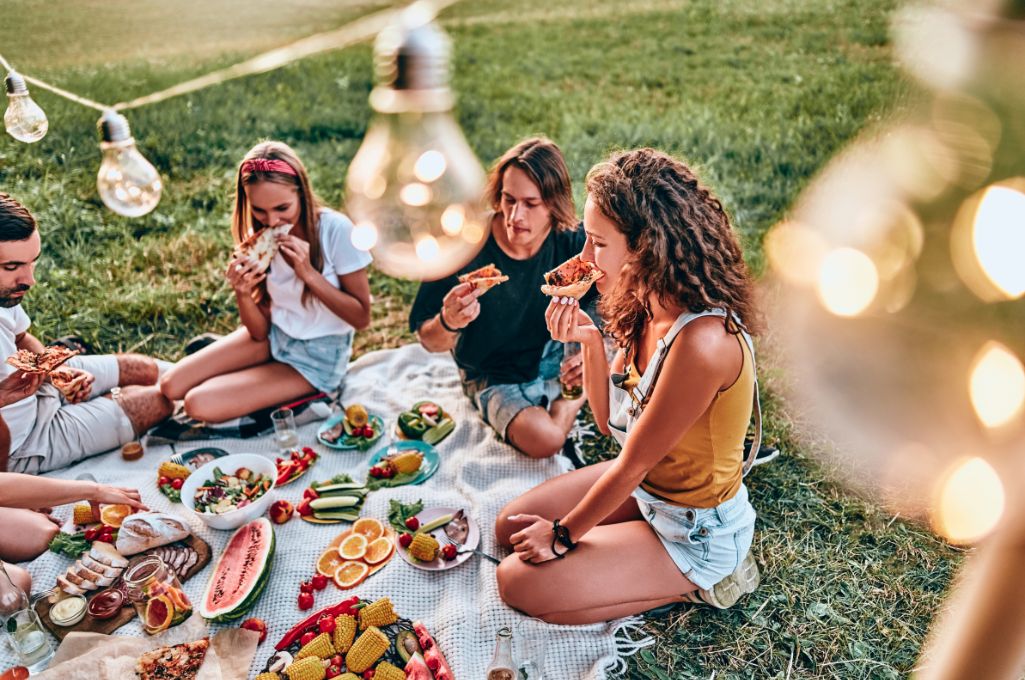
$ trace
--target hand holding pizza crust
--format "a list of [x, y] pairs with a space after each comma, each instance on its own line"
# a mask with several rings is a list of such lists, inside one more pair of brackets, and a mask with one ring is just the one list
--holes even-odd
[[566, 298], [554, 297], [545, 313], [546, 324], [553, 340], [565, 343], [571, 342], [586, 343], [596, 334], [600, 338], [601, 334], [595, 323], [579, 306], [579, 302], [572, 297]]
[[33, 373], [27, 373], [19, 371], [15, 371], [0, 381], [0, 407], [12, 404], [34, 394], [45, 381], [45, 374]]
[[486, 288], [474, 288], [472, 283], [464, 282], [456, 285], [444, 297], [440, 313], [444, 321], [450, 328], [461, 329], [467, 326], [480, 315], [480, 304], [477, 298], [485, 292]]
[[316, 273], [310, 261], [310, 244], [306, 241], [293, 235], [277, 236], [277, 244], [284, 258], [292, 268], [298, 278], [306, 283], [310, 276]]
[[68, 366], [62, 366], [49, 374], [50, 380], [65, 396], [68, 403], [79, 403], [89, 399], [95, 378], [91, 373], [82, 369]]
[[243, 256], [238, 256], [230, 262], [225, 273], [227, 280], [237, 294], [245, 296], [250, 295], [253, 291], [266, 277], [265, 271], [260, 269], [258, 263]]

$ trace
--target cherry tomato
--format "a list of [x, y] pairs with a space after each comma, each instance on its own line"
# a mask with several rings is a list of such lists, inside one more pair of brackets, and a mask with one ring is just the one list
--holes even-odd
[[399, 536], [399, 542], [401, 547], [406, 548], [410, 545], [413, 539], [412, 534], [405, 532]]
[[310, 592], [301, 592], [298, 598], [298, 607], [302, 610], [308, 610], [312, 608], [314, 603], [314, 595]]
[[328, 579], [325, 575], [317, 573], [319, 574], [313, 575], [312, 582], [314, 589], [319, 591], [325, 589], [328, 583]]
[[413, 516], [406, 519], [404, 523], [406, 527], [412, 531], [416, 531], [420, 527], [420, 523], [417, 517]]
[[165, 476], [160, 476], [158, 480], [158, 486], [165, 486], [169, 484], [170, 484], [171, 479]]
[[314, 587], [312, 581], [307, 580], [300, 583], [300, 591], [303, 593], [313, 593]]
[[319, 496], [318, 492], [312, 488], [306, 488], [303, 493], [303, 498], [312, 500], [318, 498]]
[[318, 634], [312, 631], [307, 631], [309, 632], [304, 633], [300, 639], [300, 645], [304, 646], [314, 639], [316, 636]]
[[180, 490], [183, 486], [184, 480], [180, 478], [177, 478], [173, 480], [172, 479], [171, 484], [172, 488], [176, 490]]
[[267, 635], [267, 625], [262, 619], [256, 618], [249, 618], [240, 625], [240, 628], [254, 631], [260, 634], [258, 644], [263, 643]]
[[322, 633], [331, 633], [335, 630], [336, 624], [334, 619], [330, 617], [325, 617], [318, 622], [318, 630]]

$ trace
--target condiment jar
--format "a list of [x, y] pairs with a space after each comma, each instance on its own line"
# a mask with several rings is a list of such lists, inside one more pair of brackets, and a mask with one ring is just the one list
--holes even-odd
[[135, 608], [142, 622], [144, 630], [149, 634], [155, 634], [184, 621], [192, 614], [192, 605], [182, 588], [175, 573], [158, 556], [152, 555], [146, 557], [126, 570], [123, 576], [125, 595]]

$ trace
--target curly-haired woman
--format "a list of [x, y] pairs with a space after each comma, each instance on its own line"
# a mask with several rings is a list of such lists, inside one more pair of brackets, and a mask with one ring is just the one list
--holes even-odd
[[509, 605], [552, 623], [581, 624], [612, 619], [687, 600], [726, 607], [757, 586], [758, 570], [750, 553], [755, 517], [743, 479], [743, 449], [756, 383], [750, 335], [758, 323], [751, 282], [739, 246], [721, 202], [702, 185], [687, 165], [652, 148], [617, 153], [588, 173], [584, 223], [587, 239], [582, 256], [606, 273], [598, 283], [605, 328], [621, 347], [609, 368], [600, 331], [572, 299], [553, 299], [545, 317], [553, 339], [583, 344], [586, 393], [600, 430], [615, 435], [624, 446], [617, 459], [555, 477], [515, 500], [500, 513], [496, 531], [499, 541], [516, 550], [497, 569], [501, 595]]

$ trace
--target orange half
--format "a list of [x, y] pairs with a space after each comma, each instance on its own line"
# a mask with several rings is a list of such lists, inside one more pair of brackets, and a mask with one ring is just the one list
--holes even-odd
[[329, 547], [322, 553], [318, 559], [316, 566], [318, 573], [332, 578], [337, 570], [345, 560], [339, 554], [337, 548], [333, 547]]
[[370, 567], [362, 561], [345, 561], [337, 570], [334, 575], [334, 581], [337, 587], [341, 589], [347, 589], [352, 588], [359, 584], [369, 575]]
[[120, 528], [123, 520], [134, 512], [130, 505], [123, 504], [105, 505], [101, 510], [100, 517], [103, 524], [116, 528]]
[[366, 537], [369, 542], [373, 542], [383, 536], [384, 532], [384, 527], [380, 521], [372, 517], [365, 517], [357, 520], [352, 526], [351, 531], [356, 534], [360, 534]]
[[369, 542], [365, 536], [361, 534], [354, 533], [343, 540], [341, 544], [337, 549], [342, 558], [348, 560], [357, 560], [362, 558], [366, 555]]

